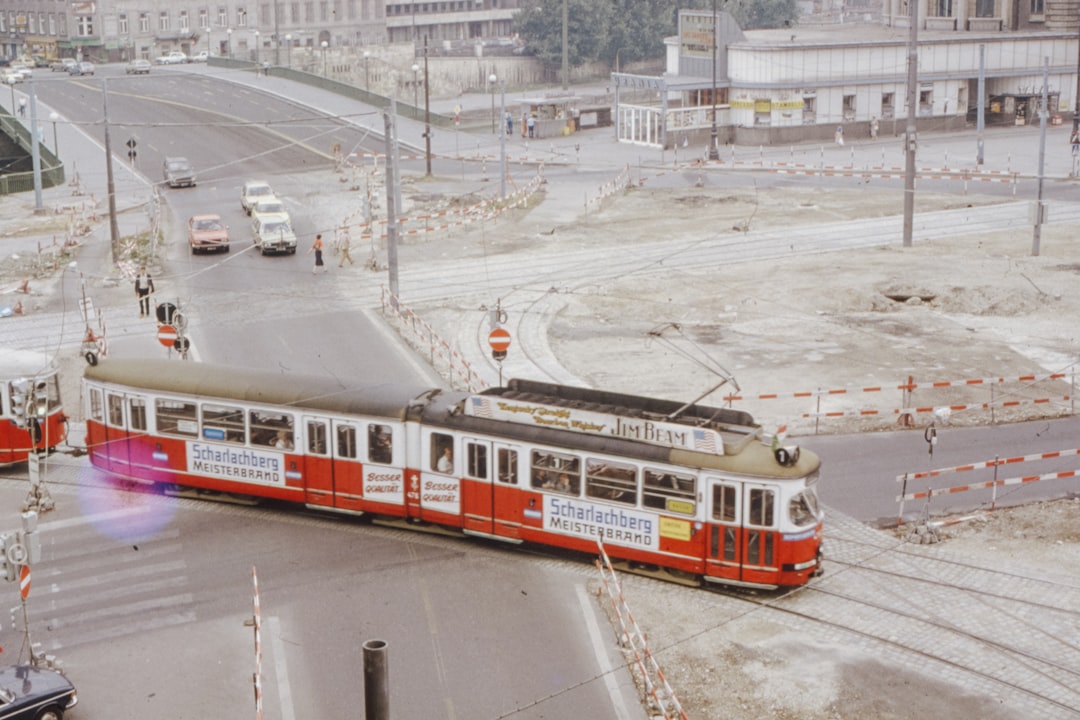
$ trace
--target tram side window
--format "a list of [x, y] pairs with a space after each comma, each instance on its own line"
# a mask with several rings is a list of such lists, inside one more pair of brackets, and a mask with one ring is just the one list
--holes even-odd
[[696, 512], [696, 477], [679, 473], [647, 469], [644, 474], [643, 501], [644, 506], [681, 514], [692, 515]]
[[325, 422], [309, 420], [306, 425], [307, 433], [307, 452], [310, 454], [323, 455], [327, 454], [327, 427]]
[[497, 474], [499, 482], [509, 484], [516, 485], [517, 481], [517, 451], [500, 447], [497, 452]]
[[734, 523], [737, 518], [737, 500], [736, 487], [731, 485], [722, 485], [718, 484], [713, 487], [713, 497], [712, 518], [717, 521], [727, 523]]
[[123, 410], [123, 396], [110, 394], [107, 396], [108, 412], [108, 425], [115, 427], [124, 427]]
[[612, 501], [630, 505], [635, 505], [637, 501], [637, 467], [627, 464], [592, 458], [586, 458], [586, 496], [598, 499]]
[[246, 439], [245, 420], [243, 410], [237, 407], [205, 403], [202, 407], [202, 434], [205, 439], [218, 440], [234, 443], [244, 443]]
[[747, 523], [751, 525], [763, 527], [771, 527], [775, 524], [774, 515], [774, 494], [772, 490], [758, 488], [754, 488], [749, 490], [749, 503]]
[[451, 474], [454, 470], [453, 443], [453, 437], [449, 435], [440, 433], [432, 433], [430, 437], [429, 455], [430, 469], [437, 472], [445, 474]]
[[379, 424], [370, 424], [368, 427], [368, 460], [375, 463], [388, 464], [392, 462], [392, 430], [390, 426]]
[[469, 477], [481, 479], [487, 479], [488, 475], [488, 449], [486, 445], [480, 443], [470, 442], [466, 442], [466, 472]]
[[294, 428], [294, 418], [289, 414], [260, 410], [250, 410], [249, 415], [250, 440], [252, 445], [258, 445], [285, 450], [291, 450], [295, 447]]
[[103, 419], [103, 405], [102, 398], [103, 394], [101, 390], [96, 388], [92, 388], [89, 393], [89, 416], [93, 419], [99, 421]]
[[358, 457], [357, 442], [357, 431], [356, 427], [348, 425], [336, 425], [337, 445], [337, 457], [354, 460]]
[[129, 401], [129, 416], [130, 430], [146, 431], [148, 427], [147, 420], [146, 403], [143, 398], [131, 398]]
[[576, 495], [580, 494], [580, 458], [559, 453], [539, 451], [533, 451], [531, 457], [531, 485], [535, 488], [549, 489], [564, 493]]
[[198, 433], [197, 409], [195, 403], [175, 400], [158, 399], [155, 404], [156, 432], [163, 434], [181, 435], [195, 437]]

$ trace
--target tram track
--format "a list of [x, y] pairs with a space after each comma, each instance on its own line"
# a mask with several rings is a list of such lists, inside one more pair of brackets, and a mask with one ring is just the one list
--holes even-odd
[[[1072, 642], [1080, 610], [1030, 599], [1030, 582], [1059, 589], [1062, 584], [955, 561], [942, 561], [875, 545], [876, 554], [859, 562], [829, 560], [830, 565], [842, 568], [804, 587], [773, 598], [745, 598], [749, 602], [829, 629], [848, 642], [854, 635], [877, 653], [882, 645], [904, 655], [935, 663], [965, 676], [957, 681], [963, 686], [978, 685], [980, 693], [991, 696], [1012, 690], [1040, 706], [1030, 717], [1080, 717], [1080, 646]], [[911, 571], [869, 566], [869, 562], [891, 561], [902, 554], [901, 563], [912, 563]], [[927, 561], [950, 566], [944, 572], [927, 571]], [[948, 573], [980, 576], [970, 581], [950, 579]]]

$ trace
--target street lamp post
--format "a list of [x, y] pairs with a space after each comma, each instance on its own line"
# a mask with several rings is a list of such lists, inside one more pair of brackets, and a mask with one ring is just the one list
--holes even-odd
[[428, 50], [428, 37], [425, 33], [424, 40], [424, 70], [425, 78], [424, 82], [425, 90], [425, 154], [426, 176], [430, 178], [432, 174], [431, 139], [430, 108]]
[[369, 79], [369, 67], [370, 51], [364, 49], [363, 53], [364, 63], [365, 87], [365, 91], [370, 92]]
[[54, 111], [49, 114], [49, 119], [52, 123], [53, 127], [54, 143], [53, 151], [58, 160], [59, 154], [57, 136], [57, 126], [56, 124], [60, 117], [57, 112]]
[[[260, 57], [260, 31], [255, 29], [254, 34], [254, 61], [257, 63]], [[258, 73], [259, 68], [256, 68], [256, 73]]]
[[328, 46], [328, 41], [324, 40], [320, 44], [323, 56], [324, 73], [324, 77], [328, 76], [327, 75], [327, 62], [326, 53]]
[[711, 119], [711, 125], [708, 155], [709, 160], [719, 160], [718, 145], [717, 106], [717, 54], [718, 50], [717, 11], [717, 1], [712, 0], [712, 58]]
[[493, 73], [488, 76], [488, 81], [491, 88], [491, 107], [492, 129], [493, 135], [497, 130], [495, 111], [495, 103], [494, 96], [495, 84], [498, 78], [497, 78], [496, 74]]
[[411, 67], [414, 75], [414, 108], [418, 108], [418, 73], [420, 68], [419, 65], [414, 63]]
[[228, 28], [226, 32], [227, 32], [228, 54], [229, 59], [232, 60], [232, 52], [231, 39], [233, 31], [233, 28]]
[[[507, 133], [505, 128], [500, 128], [499, 134], [500, 138], [500, 199], [505, 199], [506, 195], [506, 175], [507, 171], [506, 162], [506, 141]], [[506, 114], [505, 107], [505, 79], [500, 80], [500, 113], [499, 117], [500, 123], [504, 122]]]
[[14, 76], [9, 76], [7, 80], [10, 87], [11, 93], [11, 102], [10, 113], [13, 119], [15, 116], [16, 111], [15, 100], [15, 93], [14, 86], [16, 81]]
[[287, 50], [287, 65], [291, 70], [291, 45], [293, 37], [291, 33], [285, 35]]

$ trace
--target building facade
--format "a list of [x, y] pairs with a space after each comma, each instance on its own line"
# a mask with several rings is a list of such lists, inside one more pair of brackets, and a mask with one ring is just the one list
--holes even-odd
[[[720, 143], [768, 144], [830, 137], [839, 125], [858, 136], [875, 124], [883, 135], [903, 126], [908, 115], [907, 64], [910, 27], [907, 16], [887, 15], [884, 23], [794, 27], [790, 29], [740, 32], [727, 18], [700, 11], [681, 11], [679, 36], [668, 40], [668, 71], [659, 79], [615, 74], [617, 131], [619, 140], [668, 147], [679, 143], [706, 142], [715, 124]], [[1021, 124], [1035, 120], [1046, 73], [1049, 114], [1070, 116], [1077, 105], [1078, 27], [1080, 11], [1073, 15], [1073, 27], [1051, 28], [1049, 7], [1039, 17], [1027, 12], [1022, 28], [1014, 29], [1021, 10], [1036, 7], [1034, 0], [952, 0], [948, 9], [954, 15], [929, 15], [918, 25], [916, 113], [920, 129], [950, 129], [966, 126], [982, 104], [988, 122]], [[652, 105], [621, 104], [619, 90], [626, 88], [655, 88], [660, 102]], [[937, 0], [920, 0], [922, 13]], [[979, 96], [980, 74], [985, 92]], [[712, 58], [715, 37], [715, 73]]]
[[205, 50], [210, 55], [245, 57], [266, 56], [268, 52], [288, 53], [297, 48], [356, 47], [410, 41], [421, 44], [425, 35], [437, 42], [508, 36], [518, 0], [441, 0], [437, 1], [403, 0], [227, 0], [223, 2], [187, 2], [183, 0], [0, 0], [0, 54], [8, 58], [35, 56], [45, 61], [58, 57], [78, 57], [100, 62], [116, 62], [134, 58], [152, 59], [175, 49], [193, 55]]

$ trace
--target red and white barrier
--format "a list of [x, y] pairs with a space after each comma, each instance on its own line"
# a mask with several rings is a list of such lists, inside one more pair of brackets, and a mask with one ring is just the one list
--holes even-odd
[[619, 644], [627, 649], [632, 654], [634, 663], [644, 685], [645, 692], [665, 720], [687, 720], [688, 716], [683, 709], [677, 696], [665, 677], [662, 670], [649, 650], [646, 637], [637, 624], [623, 594], [621, 584], [599, 537], [597, 541], [599, 554], [596, 564], [600, 574], [602, 586], [611, 603], [619, 624]]

